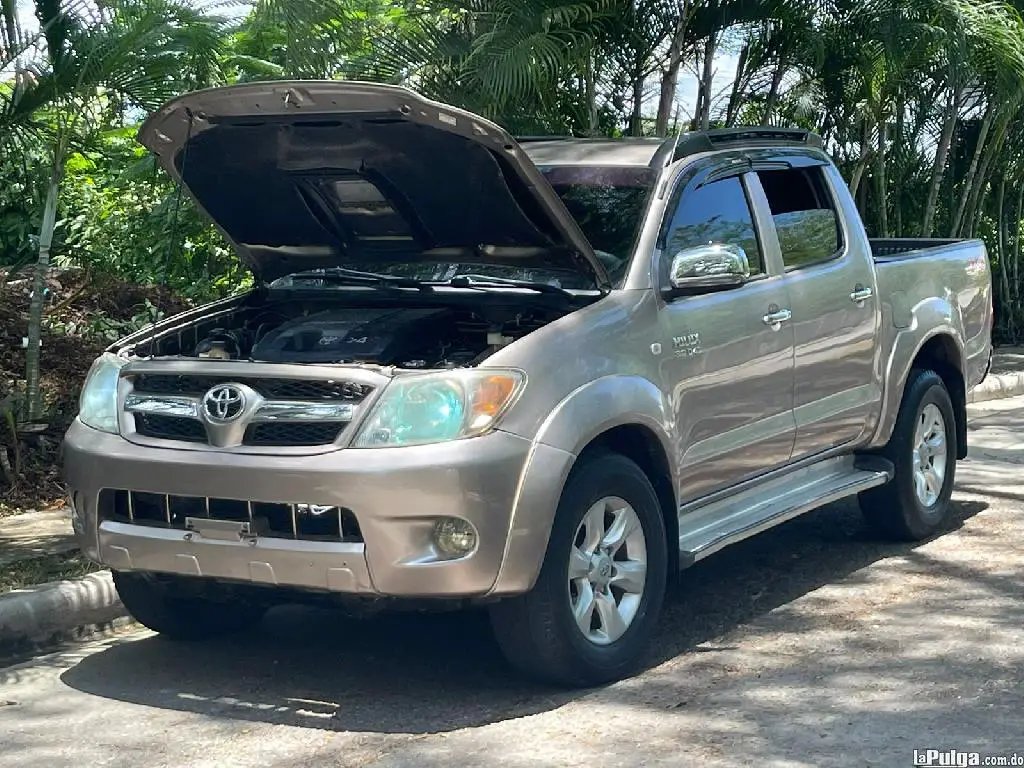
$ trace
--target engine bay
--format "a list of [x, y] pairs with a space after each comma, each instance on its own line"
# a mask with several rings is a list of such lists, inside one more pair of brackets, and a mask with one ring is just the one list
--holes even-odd
[[134, 354], [147, 357], [167, 357], [276, 363], [335, 364], [368, 364], [415, 369], [440, 369], [476, 366], [499, 349], [570, 312], [570, 308], [524, 302], [518, 306], [439, 306], [384, 303], [359, 306], [297, 301], [248, 306], [244, 303], [165, 332], [135, 344]]

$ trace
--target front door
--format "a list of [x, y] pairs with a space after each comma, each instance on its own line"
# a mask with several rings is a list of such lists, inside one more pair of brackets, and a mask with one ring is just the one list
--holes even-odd
[[[857, 213], [848, 210], [840, 217], [843, 199], [852, 206], [841, 179], [837, 171], [823, 164], [756, 170], [756, 180], [752, 180], [754, 199], [766, 200], [774, 231], [769, 241], [781, 251], [795, 337], [795, 377], [794, 408], [797, 430], [793, 461], [856, 441], [882, 395], [875, 367], [876, 336], [879, 318], [872, 258], [866, 243], [850, 242], [860, 233], [846, 232], [840, 223]], [[760, 198], [759, 185], [765, 197]]]
[[672, 256], [684, 249], [714, 242], [743, 247], [751, 266], [751, 281], [739, 288], [667, 301], [662, 310], [664, 333], [670, 344], [664, 355], [664, 381], [670, 386], [677, 431], [680, 481], [679, 498], [684, 503], [788, 463], [796, 433], [793, 412], [793, 328], [787, 321], [775, 321], [789, 308], [786, 288], [777, 268], [766, 268], [763, 249], [748, 196], [748, 176], [731, 176], [701, 183], [691, 180], [671, 198], [662, 235], [659, 279], [666, 282]]

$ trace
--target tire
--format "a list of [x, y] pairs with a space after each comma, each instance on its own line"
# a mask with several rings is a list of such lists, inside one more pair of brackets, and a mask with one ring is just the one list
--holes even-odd
[[[544, 561], [536, 583], [530, 592], [499, 602], [490, 608], [491, 624], [498, 643], [510, 664], [537, 681], [575, 688], [593, 686], [621, 679], [635, 671], [642, 661], [657, 625], [666, 589], [668, 561], [664, 519], [656, 493], [644, 472], [632, 461], [615, 453], [602, 453], [583, 459], [571, 472], [558, 506]], [[611, 560], [606, 554], [582, 561], [577, 559], [575, 573], [583, 573], [582, 562], [589, 562], [593, 576], [602, 583], [616, 582], [595, 597], [588, 637], [574, 617], [572, 604], [585, 605], [590, 575], [570, 580], [570, 555], [578, 543], [584, 552], [594, 540], [587, 523], [603, 519], [609, 529], [618, 518], [632, 521], [634, 530]], [[622, 580], [627, 567], [634, 571], [642, 550], [646, 559], [646, 574], [637, 593], [638, 579]], [[626, 631], [618, 636], [614, 613], [622, 619]], [[602, 502], [604, 514], [587, 515]], [[625, 508], [633, 510], [631, 518]]]
[[174, 594], [173, 587], [165, 587], [143, 574], [113, 571], [113, 581], [123, 604], [135, 620], [167, 639], [178, 641], [192, 641], [210, 639], [234, 633], [255, 625], [262, 619], [266, 609], [253, 604], [215, 601], [192, 595], [184, 596]]
[[[860, 494], [859, 504], [869, 529], [876, 535], [895, 541], [918, 541], [931, 537], [947, 525], [950, 512], [950, 501], [955, 479], [957, 440], [956, 425], [952, 402], [943, 381], [934, 371], [914, 369], [909, 376], [893, 433], [887, 445], [878, 453], [892, 462], [895, 468], [894, 479], [887, 484]], [[941, 472], [941, 478], [933, 473], [929, 494], [924, 499], [917, 489], [920, 479], [916, 479], [915, 459], [918, 443], [918, 425], [922, 422], [933, 423], [935, 414], [940, 416], [941, 426], [933, 432], [941, 435], [945, 449], [944, 456], [933, 456], [935, 469]], [[926, 453], [922, 458], [927, 467], [931, 459]]]

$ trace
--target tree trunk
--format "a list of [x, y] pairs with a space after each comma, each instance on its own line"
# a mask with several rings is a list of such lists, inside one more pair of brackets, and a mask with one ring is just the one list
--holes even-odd
[[1012, 314], [1012, 307], [1007, 266], [1005, 207], [1006, 176], [1002, 173], [1000, 181], [997, 202], [997, 219], [998, 241], [997, 247], [999, 266], [999, 273], [1002, 297], [1001, 306], [1008, 311], [1003, 314]]
[[998, 125], [993, 135], [993, 139], [989, 141], [985, 152], [970, 195], [966, 218], [961, 229], [969, 237], [973, 237], [975, 223], [982, 207], [984, 202], [984, 190], [990, 179], [993, 159], [1001, 153], [1011, 121], [1012, 110], [1004, 117], [1000, 118]]
[[703, 112], [703, 102], [705, 94], [702, 83], [698, 80], [693, 115], [690, 124], [690, 130], [695, 131], [699, 129]]
[[891, 144], [893, 151], [893, 176], [895, 185], [894, 190], [895, 199], [893, 207], [894, 215], [894, 222], [893, 235], [898, 238], [903, 236], [903, 198], [902, 193], [904, 188], [905, 168], [904, 156], [905, 106], [902, 96], [902, 91], [898, 90], [897, 92], [894, 134], [891, 140]]
[[950, 228], [950, 237], [954, 238], [958, 236], [966, 212], [969, 199], [985, 145], [997, 109], [991, 103], [986, 109], [980, 130], [977, 143], [968, 172], [964, 180], [957, 210]]
[[62, 142], [58, 141], [55, 146], [39, 238], [39, 249], [29, 310], [29, 321], [27, 334], [28, 342], [26, 352], [26, 379], [28, 418], [34, 420], [40, 417], [42, 409], [39, 394], [40, 372], [40, 346], [42, 319], [45, 301], [46, 277], [49, 269], [50, 255], [56, 221], [57, 206], [63, 170], [64, 152]]
[[1024, 216], [1024, 181], [1017, 179], [1018, 189], [1015, 218], [1013, 219], [1014, 235], [1014, 256], [1012, 265], [1011, 302], [1013, 310], [1010, 314], [1012, 320], [1013, 338], [1014, 342], [1018, 341], [1016, 330], [1016, 325], [1019, 309], [1020, 292], [1019, 271], [1019, 265], [1021, 258], [1021, 223]]
[[17, 0], [0, 0], [0, 14], [4, 23], [4, 35], [0, 37], [0, 57], [5, 59], [13, 55], [13, 51], [19, 46], [20, 42], [17, 26], [17, 11], [16, 6]]
[[740, 108], [740, 102], [741, 94], [745, 86], [744, 80], [747, 60], [749, 56], [750, 44], [748, 40], [743, 46], [738, 57], [736, 72], [727, 109], [725, 127], [729, 128], [733, 127], [738, 116]]
[[884, 116], [880, 115], [877, 124], [877, 147], [875, 159], [876, 168], [875, 169], [879, 227], [877, 236], [881, 238], [889, 238], [888, 209], [888, 189], [886, 175], [887, 171], [886, 160], [886, 124]]
[[686, 33], [688, 28], [691, 4], [689, 0], [685, 0], [681, 4], [679, 17], [670, 44], [667, 64], [662, 74], [660, 86], [658, 111], [656, 118], [655, 131], [656, 135], [662, 137], [667, 135], [669, 121], [672, 116], [681, 64]]
[[641, 69], [638, 63], [638, 69], [634, 76], [632, 87], [633, 110], [630, 120], [630, 135], [636, 137], [642, 136], [642, 108], [644, 77]]
[[957, 122], [962, 94], [962, 88], [957, 88], [948, 107], [934, 161], [928, 188], [922, 231], [922, 236], [927, 238], [932, 237], [938, 197]]
[[585, 73], [586, 81], [585, 85], [586, 93], [585, 93], [587, 112], [587, 136], [592, 137], [597, 136], [598, 122], [598, 113], [596, 101], [596, 72], [593, 51], [587, 54], [587, 60]]
[[870, 121], [866, 119], [862, 122], [862, 134], [860, 156], [855, 167], [850, 183], [850, 187], [851, 195], [856, 198], [862, 179], [871, 155], [870, 142]]
[[769, 92], [767, 96], [764, 112], [761, 123], [764, 127], [771, 124], [772, 113], [774, 110], [785, 69], [784, 61], [780, 53], [780, 59], [773, 74]]
[[701, 102], [702, 108], [699, 123], [700, 130], [708, 130], [710, 126], [710, 119], [714, 57], [717, 47], [717, 33], [712, 33], [706, 43], [700, 86], [702, 94]]

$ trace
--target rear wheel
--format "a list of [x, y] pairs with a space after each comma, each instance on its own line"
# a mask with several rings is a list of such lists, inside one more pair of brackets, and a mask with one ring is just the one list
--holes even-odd
[[860, 494], [859, 502], [867, 524], [875, 533], [890, 539], [909, 541], [921, 540], [935, 534], [947, 524], [955, 475], [957, 436], [952, 402], [943, 381], [934, 371], [915, 369], [908, 379], [901, 407], [891, 439], [880, 453], [891, 461], [895, 468], [895, 476], [889, 484]]
[[666, 588], [668, 562], [665, 529], [659, 502], [648, 478], [635, 463], [620, 455], [604, 453], [583, 460], [572, 472], [560, 501], [542, 568], [532, 592], [502, 601], [491, 608], [491, 620], [497, 640], [509, 661], [522, 672], [542, 681], [575, 687], [596, 685], [625, 677], [638, 667], [654, 632]]
[[159, 583], [142, 573], [113, 571], [112, 575], [114, 583], [123, 604], [135, 620], [166, 638], [174, 640], [197, 640], [210, 639], [243, 630], [260, 622], [266, 608], [247, 603], [214, 601], [200, 596], [176, 594], [172, 584]]

